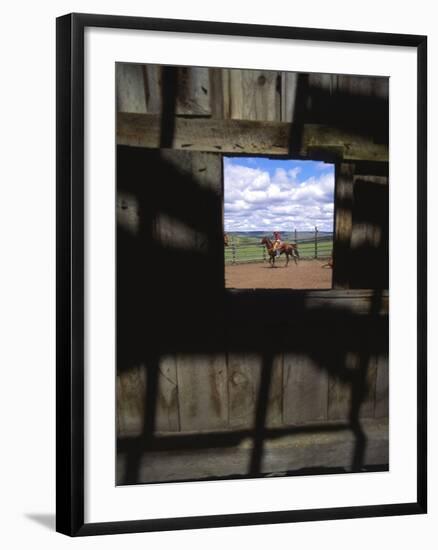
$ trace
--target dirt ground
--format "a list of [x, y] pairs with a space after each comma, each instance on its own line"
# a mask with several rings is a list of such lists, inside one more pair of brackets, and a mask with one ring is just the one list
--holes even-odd
[[286, 269], [285, 262], [280, 260], [273, 269], [268, 263], [253, 263], [230, 265], [225, 265], [225, 274], [226, 288], [242, 288], [240, 289], [257, 288], [322, 289], [332, 288], [332, 269], [328, 267], [323, 267], [327, 262], [327, 260], [302, 260], [296, 265], [291, 261]]

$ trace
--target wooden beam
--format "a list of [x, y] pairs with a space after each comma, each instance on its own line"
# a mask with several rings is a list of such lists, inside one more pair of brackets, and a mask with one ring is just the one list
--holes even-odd
[[[306, 124], [303, 130], [300, 151], [289, 151], [291, 138], [297, 130], [293, 124], [282, 122], [266, 122], [242, 120], [221, 120], [205, 118], [186, 118], [176, 117], [172, 148], [222, 153], [232, 153], [278, 155], [296, 154], [311, 158], [313, 149], [327, 147], [328, 149], [339, 148], [343, 153], [344, 160], [359, 160], [388, 161], [388, 146], [374, 143], [368, 138], [346, 130], [320, 125]], [[161, 118], [157, 115], [130, 113], [117, 113], [117, 145], [151, 148], [160, 148]]]
[[351, 238], [353, 223], [354, 176], [355, 165], [343, 163], [337, 169], [336, 174], [335, 197], [336, 212], [335, 225], [334, 260], [334, 265], [333, 282], [334, 288], [349, 288], [350, 284], [350, 272], [351, 268], [350, 261]]

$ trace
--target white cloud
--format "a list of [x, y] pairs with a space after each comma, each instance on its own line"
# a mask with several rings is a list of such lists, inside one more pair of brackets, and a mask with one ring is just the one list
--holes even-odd
[[289, 170], [279, 168], [272, 174], [255, 166], [241, 166], [234, 161], [224, 163], [224, 199], [225, 227], [227, 231], [240, 230], [277, 229], [290, 231], [294, 229], [302, 230], [313, 229], [316, 224], [323, 231], [333, 231], [334, 191], [334, 173], [326, 170], [332, 166], [324, 163], [314, 163], [314, 175], [303, 180], [301, 168], [297, 167]]

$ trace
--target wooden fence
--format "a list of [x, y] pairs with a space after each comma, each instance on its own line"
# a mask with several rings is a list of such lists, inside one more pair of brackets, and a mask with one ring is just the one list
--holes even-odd
[[[326, 259], [332, 256], [333, 250], [333, 234], [325, 232], [321, 235], [317, 228], [315, 228], [314, 235], [306, 238], [294, 238], [291, 242], [298, 244], [298, 250], [300, 255], [300, 259]], [[226, 264], [234, 264], [267, 261], [268, 257], [266, 247], [256, 242], [255, 243], [241, 244], [235, 240], [233, 236], [229, 234], [228, 239], [228, 246], [224, 250]]]

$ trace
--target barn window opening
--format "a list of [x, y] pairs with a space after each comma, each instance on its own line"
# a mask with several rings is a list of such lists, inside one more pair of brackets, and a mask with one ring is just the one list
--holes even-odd
[[335, 174], [334, 164], [324, 162], [247, 156], [223, 156], [223, 191], [225, 288], [252, 289], [284, 288], [294, 289], [332, 289], [334, 217]]

